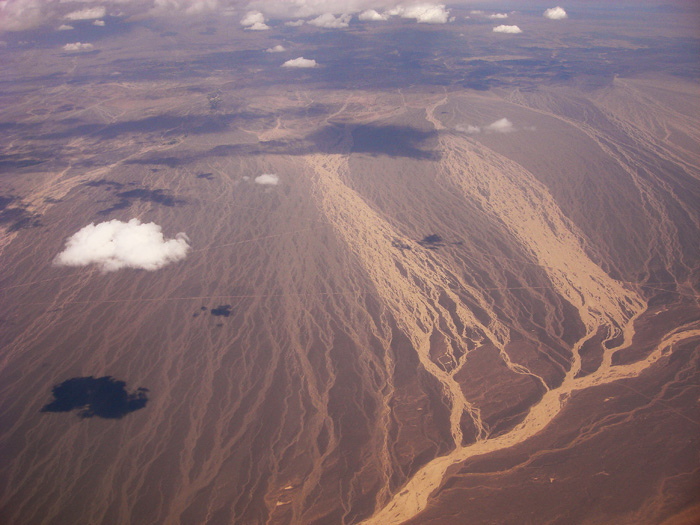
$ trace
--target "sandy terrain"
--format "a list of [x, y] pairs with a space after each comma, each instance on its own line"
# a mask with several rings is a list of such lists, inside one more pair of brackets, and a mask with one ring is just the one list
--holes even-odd
[[[377, 89], [310, 89], [303, 82], [234, 89], [226, 71], [202, 79], [114, 80], [94, 91], [64, 83], [41, 92], [5, 91], [2, 198], [0, 301], [0, 451], [5, 465], [0, 476], [0, 520], [4, 523], [512, 523], [577, 522], [658, 523], [697, 517], [700, 471], [698, 460], [700, 321], [700, 133], [698, 84], [662, 74], [619, 79], [602, 88], [553, 85], [534, 90], [503, 87], [485, 91], [435, 86]], [[69, 236], [91, 222], [136, 219], [161, 225], [167, 238], [185, 231], [192, 245], [186, 258], [156, 271], [61, 267], [51, 264]], [[71, 379], [107, 376], [123, 382], [128, 393], [147, 392], [147, 400], [113, 417], [84, 417], [50, 408], [53, 387]], [[260, 174], [277, 174], [278, 184], [255, 184]], [[513, 128], [488, 127], [506, 115]], [[221, 93], [222, 106], [210, 106], [212, 93]]]

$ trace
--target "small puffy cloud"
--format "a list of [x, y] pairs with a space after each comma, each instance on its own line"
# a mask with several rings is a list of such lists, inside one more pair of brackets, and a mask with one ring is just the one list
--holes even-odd
[[522, 30], [516, 25], [500, 25], [493, 28], [493, 32], [499, 33], [514, 34], [522, 33]]
[[248, 11], [245, 15], [240, 21], [241, 26], [251, 26], [257, 23], [264, 23], [265, 19], [264, 15], [258, 11]]
[[503, 19], [508, 18], [508, 14], [506, 13], [495, 13], [487, 16], [489, 17], [487, 18], [494, 19]]
[[274, 174], [264, 174], [257, 176], [254, 180], [255, 183], [261, 185], [277, 185], [279, 182], [279, 177]]
[[313, 59], [306, 59], [302, 57], [297, 57], [299, 58], [289, 60], [283, 63], [281, 67], [294, 68], [313, 68], [318, 66], [317, 62]]
[[388, 12], [388, 14], [401, 16], [403, 18], [415, 19], [419, 23], [446, 24], [449, 19], [449, 13], [444, 4], [438, 4], [422, 3], [407, 7], [398, 6]]
[[269, 48], [265, 50], [267, 53], [277, 53], [284, 52], [287, 50], [281, 45], [276, 45], [275, 47]]
[[477, 134], [481, 132], [481, 130], [478, 126], [470, 125], [465, 126], [459, 125], [458, 125], [454, 128], [459, 132], [470, 134]]
[[[471, 125], [459, 125], [455, 126], [455, 130], [462, 133], [469, 134], [490, 133], [509, 133], [518, 130], [508, 118], [503, 118], [482, 127]], [[525, 128], [528, 129], [535, 129], [533, 128]]]
[[318, 27], [325, 28], [347, 28], [352, 15], [344, 14], [337, 17], [330, 13], [325, 13], [312, 20], [308, 21], [308, 24]]
[[132, 219], [127, 223], [117, 220], [113, 220], [97, 224], [92, 223], [78, 231], [66, 241], [65, 249], [54, 259], [54, 264], [62, 266], [84, 266], [95, 264], [104, 272], [114, 271], [124, 268], [146, 269], [150, 271], [159, 269], [168, 264], [185, 258], [189, 249], [188, 238], [184, 233], [178, 233], [174, 239], [165, 240], [160, 226], [154, 223], [143, 224], [137, 219]]
[[267, 30], [270, 28], [266, 24], [264, 15], [259, 11], [250, 11], [241, 19], [240, 24], [248, 30]]
[[298, 27], [304, 24], [306, 22], [302, 19], [297, 20], [285, 22], [285, 25], [291, 27]]
[[63, 24], [57, 28], [60, 31], [73, 30], [74, 28], [74, 27], [70, 25]]
[[[155, 14], [172, 14], [183, 13], [187, 15], [197, 15], [218, 10], [223, 16], [227, 16], [231, 14], [229, 9], [224, 6], [220, 6], [218, 0], [153, 0], [153, 9], [150, 11]], [[129, 4], [127, 3], [136, 4], [140, 3], [133, 0], [116, 0], [120, 3]], [[146, 1], [141, 3], [147, 4]]]
[[64, 45], [62, 49], [68, 52], [78, 52], [89, 51], [94, 48], [93, 44], [87, 43], [76, 42], [74, 43], [69, 43]]
[[95, 20], [93, 23], [93, 25], [98, 26], [105, 26], [105, 24], [104, 20]]
[[545, 18], [553, 20], [559, 20], [567, 18], [568, 16], [565, 10], [558, 6], [557, 7], [546, 9], [543, 14]]
[[99, 19], [103, 18], [106, 14], [106, 8], [101, 6], [97, 7], [87, 8], [80, 10], [71, 12], [65, 16], [66, 19], [71, 20], [84, 20]]
[[191, 0], [188, 4], [185, 9], [185, 14], [195, 15], [213, 11], [219, 7], [218, 0]]
[[358, 19], [362, 21], [383, 21], [388, 19], [387, 15], [380, 14], [380, 13], [373, 9], [368, 9], [359, 14]]
[[502, 118], [484, 127], [484, 130], [488, 132], [501, 133], [507, 133], [512, 132], [516, 130], [511, 121], [506, 118]]

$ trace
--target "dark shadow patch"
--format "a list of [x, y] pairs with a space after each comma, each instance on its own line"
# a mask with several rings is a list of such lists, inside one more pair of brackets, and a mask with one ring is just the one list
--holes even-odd
[[[332, 124], [310, 134], [302, 139], [287, 141], [271, 141], [215, 146], [206, 155], [211, 156], [254, 155], [258, 154], [303, 155], [317, 152], [335, 154], [361, 153], [428, 160], [439, 160], [439, 154], [426, 148], [437, 135], [436, 131], [423, 131], [413, 127], [388, 125], [384, 126], [350, 126], [339, 124]], [[348, 134], [353, 138], [349, 140]]]
[[394, 157], [404, 157], [425, 160], [437, 160], [441, 157], [438, 152], [429, 149], [438, 136], [436, 130], [426, 131], [406, 126], [354, 126], [338, 124], [332, 124], [316, 131], [303, 138], [286, 141], [275, 140], [232, 144], [220, 144], [203, 153], [184, 154], [179, 157], [147, 157], [126, 161], [130, 164], [161, 165], [173, 168], [191, 163], [200, 159], [214, 156], [220, 157], [267, 155], [287, 155], [296, 156], [317, 153], [340, 154], [363, 153], [375, 156], [384, 155]]
[[[304, 139], [306, 146], [297, 152], [287, 152], [287, 154], [303, 154], [310, 151], [336, 154], [361, 153], [377, 156], [402, 157], [427, 160], [436, 160], [440, 157], [438, 153], [429, 149], [429, 142], [438, 136], [435, 130], [425, 131], [408, 126], [380, 125], [349, 126], [340, 124], [331, 124], [311, 134]], [[348, 140], [348, 133], [353, 140]]]
[[197, 175], [196, 178], [200, 179], [204, 179], [210, 181], [214, 179], [213, 173], [201, 173]]
[[99, 180], [91, 181], [85, 183], [86, 186], [91, 187], [105, 187], [109, 190], [118, 189], [123, 187], [123, 184], [118, 182], [106, 179]]
[[463, 241], [455, 241], [449, 242], [444, 240], [440, 235], [436, 234], [430, 234], [425, 237], [417, 243], [425, 248], [430, 249], [435, 249], [449, 245], [454, 246], [459, 246], [463, 245]]
[[159, 189], [155, 190], [144, 189], [142, 188], [120, 192], [115, 195], [121, 199], [132, 200], [141, 200], [155, 203], [170, 207], [182, 204], [184, 204], [184, 200], [176, 198], [162, 190]]
[[0, 169], [17, 169], [34, 166], [46, 162], [46, 160], [32, 158], [16, 154], [10, 154], [8, 155], [0, 155]]
[[153, 190], [145, 188], [141, 188], [120, 192], [114, 195], [120, 199], [117, 203], [106, 209], [99, 212], [102, 215], [108, 214], [114, 211], [128, 208], [136, 201], [144, 201], [168, 207], [172, 207], [185, 204], [185, 200], [176, 198], [164, 190], [159, 189]]
[[16, 200], [16, 196], [0, 196], [0, 211], [1, 211], [7, 208], [10, 204]]
[[192, 317], [199, 317], [200, 313], [205, 312], [209, 309], [205, 306], [202, 306], [201, 308], [193, 313]]
[[356, 153], [365, 153], [373, 155], [384, 155], [392, 157], [406, 157], [418, 159], [438, 159], [438, 153], [420, 148], [427, 140], [438, 136], [435, 131], [423, 131], [412, 127], [387, 125], [388, 126], [360, 126], [352, 131], [353, 146], [351, 152]]
[[[192, 115], [184, 116], [164, 114], [110, 124], [93, 123], [78, 125], [61, 131], [40, 135], [39, 139], [48, 140], [87, 136], [92, 136], [103, 139], [113, 139], [126, 134], [137, 134], [160, 133], [165, 137], [174, 134], [201, 134], [221, 132], [227, 130], [231, 122], [238, 119], [245, 120], [254, 120], [260, 118], [258, 114], [247, 112], [209, 115]], [[74, 119], [66, 119], [58, 124], [69, 124]]]
[[217, 307], [210, 310], [211, 315], [222, 317], [229, 317], [232, 312], [232, 306], [227, 304], [228, 305], [221, 305]]
[[125, 382], [116, 380], [110, 376], [95, 378], [90, 376], [69, 379], [53, 387], [52, 392], [54, 400], [42, 408], [40, 412], [69, 412], [73, 410], [78, 410], [78, 416], [83, 419], [95, 416], [108, 419], [119, 419], [131, 412], [144, 408], [148, 400], [147, 396], [148, 388], [138, 388], [134, 393], [127, 393]]
[[14, 232], [28, 228], [37, 227], [41, 225], [40, 220], [40, 215], [31, 212], [26, 209], [26, 205], [21, 202], [17, 197], [11, 195], [9, 196], [0, 196], [0, 225], [6, 226], [9, 232]]
[[445, 245], [445, 243], [441, 236], [437, 234], [431, 234], [426, 236], [421, 240], [417, 242], [424, 247], [430, 249], [436, 249]]
[[276, 154], [283, 155], [303, 155], [311, 152], [310, 148], [304, 147], [302, 139], [291, 142], [272, 140], [270, 141], [263, 141], [255, 143], [246, 143], [214, 146], [206, 155], [223, 157], [239, 155], [252, 155], [265, 154], [272, 155]]

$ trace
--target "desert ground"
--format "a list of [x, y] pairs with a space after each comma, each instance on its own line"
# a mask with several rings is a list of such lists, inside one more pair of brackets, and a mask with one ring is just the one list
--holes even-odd
[[[17, 52], [11, 75], [1, 83], [0, 209], [0, 418], [0, 522], [17, 524], [116, 523], [693, 523], [700, 515], [700, 133], [698, 81], [668, 71], [561, 78], [550, 71], [521, 79], [518, 52], [429, 57], [440, 80], [470, 67], [498, 67], [499, 82], [469, 87], [460, 81], [384, 84], [337, 71], [265, 71], [249, 49], [218, 54], [180, 51], [181, 40], [160, 63], [139, 57], [147, 31], [137, 29], [130, 39], [114, 35], [99, 52], [81, 55]], [[68, 238], [90, 223], [133, 220], [161, 225], [166, 239], [185, 232], [190, 248], [185, 257], [155, 271], [56, 265]], [[78, 386], [113, 389], [119, 406], [70, 404]], [[123, 53], [134, 54], [134, 67], [119, 62]], [[399, 65], [393, 75], [414, 75]], [[181, 37], [165, 35], [159, 46]]]

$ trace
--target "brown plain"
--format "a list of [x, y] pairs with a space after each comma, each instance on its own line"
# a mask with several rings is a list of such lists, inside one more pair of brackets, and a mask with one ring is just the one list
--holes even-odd
[[[41, 226], [2, 234], [2, 467], [1, 520], [6, 523], [542, 523], [546, 522], [685, 523], [696, 519], [700, 490], [698, 383], [700, 312], [698, 301], [700, 129], [697, 85], [668, 77], [643, 76], [594, 91], [569, 87], [481, 92], [434, 88], [382, 91], [306, 90], [295, 85], [235, 92], [239, 104], [212, 113], [202, 92], [180, 79], [158, 87], [115, 80], [96, 94], [58, 87], [41, 100], [23, 97], [15, 109], [72, 106], [64, 116], [113, 126], [164, 114], [213, 126], [208, 132], [118, 130], [111, 137], [53, 133], [56, 158], [1, 183], [41, 219]], [[193, 241], [188, 257], [155, 273], [129, 269], [107, 274], [88, 268], [58, 268], [50, 264], [68, 236], [92, 221], [135, 218], [162, 225], [168, 238], [183, 230]], [[76, 415], [40, 413], [53, 385], [72, 377], [110, 375], [150, 390], [148, 406], [119, 420], [79, 420]], [[85, 184], [107, 180], [169, 192], [185, 203], [170, 207], [139, 200], [104, 216], [116, 199], [105, 186]], [[507, 114], [517, 132], [467, 134], [457, 130], [464, 123], [487, 124]], [[279, 185], [263, 187], [250, 180], [263, 173], [279, 174]], [[194, 313], [231, 304], [230, 318]], [[205, 90], [226, 92], [226, 79], [212, 77]], [[440, 235], [440, 247], [418, 242], [432, 234]], [[18, 135], [12, 147], [30, 149]], [[381, 143], [403, 136], [401, 147]]]

